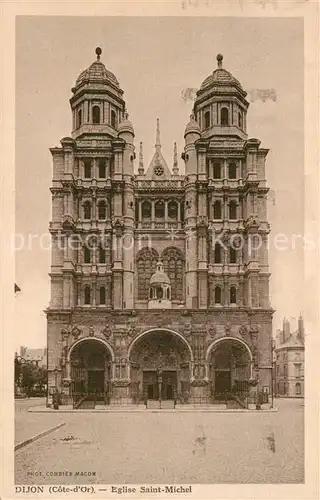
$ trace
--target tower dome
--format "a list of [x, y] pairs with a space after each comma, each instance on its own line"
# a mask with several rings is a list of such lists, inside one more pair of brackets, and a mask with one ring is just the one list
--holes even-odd
[[163, 265], [160, 260], [157, 264], [157, 268], [155, 273], [152, 276], [150, 280], [150, 297], [148, 303], [148, 309], [167, 309], [171, 308], [171, 286], [170, 279], [164, 271]]
[[123, 92], [115, 75], [107, 69], [100, 59], [102, 51], [98, 46], [95, 51], [96, 55], [96, 60], [85, 70], [81, 72], [76, 81], [75, 85], [72, 89], [73, 95], [70, 100], [73, 116], [73, 127], [72, 138], [76, 139], [81, 137], [88, 136], [92, 134], [105, 134], [112, 138], [116, 138], [118, 133], [118, 128], [125, 111], [125, 103], [123, 99]]
[[226, 136], [244, 140], [247, 138], [246, 127], [246, 115], [249, 104], [246, 98], [247, 94], [244, 90], [240, 82], [228, 71], [222, 67], [223, 55], [217, 54], [217, 68], [202, 83], [199, 90], [197, 92], [194, 104], [194, 112], [201, 129], [201, 138], [208, 139], [214, 136]]
[[216, 87], [218, 91], [223, 89], [223, 87], [234, 87], [238, 89], [240, 93], [241, 93], [245, 96], [247, 95], [242, 86], [240, 82], [228, 71], [222, 67], [223, 56], [220, 54], [218, 54], [217, 57], [218, 68], [214, 70], [212, 74], [207, 77], [202, 83], [198, 92], [199, 93], [206, 90], [210, 87]]
[[113, 85], [118, 88], [120, 88], [119, 83], [117, 79], [113, 73], [107, 69], [100, 59], [100, 56], [102, 52], [101, 48], [97, 46], [96, 50], [97, 60], [92, 63], [88, 68], [81, 72], [76, 81], [75, 86], [73, 90], [75, 92], [80, 85], [85, 84], [93, 84], [98, 83], [103, 84], [108, 83]]

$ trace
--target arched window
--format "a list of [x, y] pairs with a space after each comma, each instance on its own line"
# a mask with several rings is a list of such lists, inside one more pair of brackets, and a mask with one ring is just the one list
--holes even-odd
[[237, 170], [236, 165], [234, 162], [230, 162], [228, 166], [228, 175], [229, 179], [236, 179], [237, 174]]
[[164, 218], [165, 214], [165, 205], [163, 201], [157, 201], [155, 205], [155, 217], [158, 218]]
[[111, 119], [111, 126], [114, 128], [116, 128], [117, 124], [116, 116], [116, 112], [113, 110], [111, 110], [111, 115], [110, 113]]
[[230, 263], [237, 263], [237, 252], [235, 248], [231, 247], [230, 246], [229, 253]]
[[222, 205], [220, 200], [216, 200], [214, 203], [213, 210], [214, 208], [214, 219], [221, 219], [222, 217]]
[[241, 130], [243, 127], [243, 120], [242, 113], [240, 112], [238, 112], [238, 126]]
[[237, 300], [237, 293], [235, 285], [234, 287], [233, 285], [230, 289], [230, 304], [236, 304]]
[[297, 395], [301, 395], [301, 385], [300, 383], [296, 383], [295, 386], [295, 394]]
[[98, 206], [98, 218], [99, 220], [103, 220], [106, 219], [106, 203], [103, 199], [102, 201], [99, 201]]
[[236, 220], [237, 218], [237, 204], [235, 200], [231, 200], [229, 206], [229, 219], [232, 220]]
[[99, 304], [101, 305], [105, 305], [106, 301], [106, 290], [104, 286], [101, 286], [99, 290]]
[[144, 247], [139, 252], [136, 259], [137, 264], [138, 280], [138, 300], [148, 300], [149, 294], [149, 290], [150, 280], [156, 269], [159, 258], [157, 251], [152, 248]]
[[221, 163], [219, 162], [214, 162], [213, 165], [213, 178], [216, 179], [221, 179]]
[[228, 108], [224, 107], [221, 110], [221, 124], [222, 126], [226, 126], [229, 125], [229, 112]]
[[91, 178], [91, 160], [89, 159], [85, 159], [84, 162], [84, 177], [87, 178]]
[[220, 286], [216, 286], [214, 292], [214, 300], [215, 304], [221, 304], [221, 300], [222, 294], [221, 288]]
[[222, 252], [221, 245], [218, 243], [215, 244], [214, 255], [214, 262], [217, 263], [221, 263], [222, 261]]
[[173, 247], [169, 247], [164, 250], [161, 256], [162, 261], [164, 266], [164, 270], [170, 280], [171, 286], [171, 300], [183, 301], [183, 295], [183, 287], [184, 265], [184, 258], [182, 252], [178, 249]]
[[84, 287], [84, 304], [86, 305], [90, 305], [91, 303], [91, 292], [89, 284]]
[[178, 216], [178, 206], [176, 202], [174, 201], [170, 201], [168, 204], [168, 216], [170, 219], [174, 219], [176, 220]]
[[151, 217], [151, 203], [148, 201], [143, 201], [142, 204], [142, 218], [145, 219], [150, 219]]
[[184, 202], [183, 202], [181, 203], [180, 204], [180, 214], [181, 220], [183, 223], [184, 219]]
[[93, 124], [99, 124], [100, 122], [100, 106], [96, 105], [94, 105], [92, 109], [92, 118]]
[[82, 124], [82, 109], [78, 109], [77, 112], [76, 128], [79, 128]]
[[106, 178], [106, 160], [105, 158], [101, 158], [100, 160], [99, 158], [99, 178]]
[[84, 219], [86, 220], [90, 220], [91, 218], [91, 205], [90, 201], [86, 201], [83, 205], [83, 211]]
[[90, 249], [86, 246], [84, 246], [84, 263], [90, 263], [91, 261], [91, 254]]
[[100, 245], [99, 250], [99, 263], [105, 263], [106, 261], [106, 252], [104, 248]]
[[210, 127], [210, 111], [206, 111], [204, 114], [204, 128], [206, 129]]

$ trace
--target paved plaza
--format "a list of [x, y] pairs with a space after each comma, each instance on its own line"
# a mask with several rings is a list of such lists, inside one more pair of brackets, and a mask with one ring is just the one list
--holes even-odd
[[[40, 433], [45, 427], [52, 427], [64, 420], [65, 426], [15, 452], [15, 484], [82, 484], [97, 483], [108, 484], [147, 483], [302, 483], [304, 479], [304, 412], [303, 400], [289, 400], [276, 400], [279, 412], [229, 413], [165, 413], [148, 411], [137, 413], [62, 413], [36, 414], [25, 411], [26, 403], [16, 402], [18, 407], [16, 428], [20, 427], [19, 420], [24, 415], [24, 428], [32, 427], [31, 434], [38, 425]], [[55, 474], [68, 471], [68, 476]], [[80, 471], [87, 475], [74, 475]], [[24, 430], [25, 437], [29, 431]]]

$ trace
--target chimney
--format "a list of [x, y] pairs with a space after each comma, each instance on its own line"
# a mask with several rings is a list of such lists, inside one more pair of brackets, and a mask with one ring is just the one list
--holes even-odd
[[304, 340], [304, 324], [303, 319], [300, 312], [300, 315], [298, 321], [298, 337], [299, 339], [303, 344]]
[[283, 324], [283, 335], [282, 342], [284, 343], [289, 339], [290, 335], [290, 325], [289, 321], [285, 318], [284, 317]]

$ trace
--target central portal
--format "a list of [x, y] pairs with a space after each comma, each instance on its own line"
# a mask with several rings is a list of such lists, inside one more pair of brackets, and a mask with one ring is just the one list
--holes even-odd
[[190, 352], [185, 342], [176, 334], [166, 331], [159, 330], [147, 333], [139, 339], [133, 347], [130, 357], [131, 367], [131, 394], [134, 399], [145, 400], [178, 400], [186, 396], [184, 392], [188, 391], [190, 380]]
[[143, 392], [147, 397], [147, 399], [154, 400], [171, 400], [176, 398], [177, 394], [177, 370], [158, 371], [154, 370], [153, 371], [147, 370], [143, 370]]

